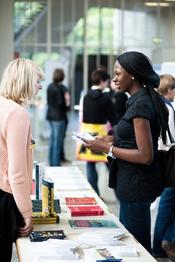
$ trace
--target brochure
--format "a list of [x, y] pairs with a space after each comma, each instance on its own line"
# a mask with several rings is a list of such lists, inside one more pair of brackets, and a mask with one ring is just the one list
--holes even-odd
[[110, 220], [69, 220], [69, 223], [72, 228], [92, 228], [90, 227], [95, 228], [117, 228], [119, 227], [114, 221]]

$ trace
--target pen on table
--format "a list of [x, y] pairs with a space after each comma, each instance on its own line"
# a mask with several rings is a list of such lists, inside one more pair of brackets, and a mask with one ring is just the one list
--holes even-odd
[[122, 258], [118, 258], [120, 259], [107, 259], [103, 260], [105, 259], [101, 260], [96, 260], [96, 262], [105, 262], [103, 261], [110, 262], [122, 262]]

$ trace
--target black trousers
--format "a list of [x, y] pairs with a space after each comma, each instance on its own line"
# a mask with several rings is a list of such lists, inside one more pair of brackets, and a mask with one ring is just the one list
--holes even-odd
[[3, 262], [10, 262], [12, 257], [12, 252], [13, 242], [11, 241], [0, 241], [0, 261]]
[[5, 192], [4, 191], [0, 189], [0, 261], [3, 262], [10, 262], [11, 260], [12, 254], [12, 250], [13, 242], [15, 242], [18, 237], [18, 233], [19, 227], [23, 227], [24, 225], [24, 220], [17, 207], [12, 194]]

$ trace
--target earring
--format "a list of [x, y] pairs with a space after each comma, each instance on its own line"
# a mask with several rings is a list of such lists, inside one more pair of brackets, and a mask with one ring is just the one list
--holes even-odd
[[132, 75], [131, 79], [134, 80], [134, 77]]

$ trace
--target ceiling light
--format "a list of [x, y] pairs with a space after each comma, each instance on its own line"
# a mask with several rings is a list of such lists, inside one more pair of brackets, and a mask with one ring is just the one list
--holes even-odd
[[154, 37], [153, 39], [153, 43], [156, 44], [160, 44], [162, 41], [163, 40], [159, 37]]
[[144, 2], [145, 6], [152, 7], [158, 7], [156, 6], [167, 7], [171, 5], [169, 3], [159, 2], [161, 3], [155, 2], [145, 2], [145, 4]]

